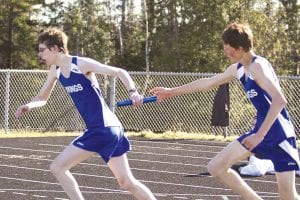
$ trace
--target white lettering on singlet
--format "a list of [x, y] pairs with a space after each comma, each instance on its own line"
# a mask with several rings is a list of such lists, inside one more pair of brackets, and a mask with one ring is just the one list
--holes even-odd
[[248, 90], [246, 94], [248, 99], [252, 98], [258, 95], [258, 93], [253, 89], [252, 88], [249, 92]]
[[83, 88], [81, 84], [75, 84], [77, 85], [67, 86], [65, 88], [68, 93], [70, 93], [79, 92], [83, 90]]

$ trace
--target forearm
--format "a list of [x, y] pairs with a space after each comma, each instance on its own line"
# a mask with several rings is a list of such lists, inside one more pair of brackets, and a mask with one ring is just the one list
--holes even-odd
[[32, 101], [24, 105], [19, 106], [15, 113], [15, 116], [18, 118], [24, 113], [31, 111], [33, 108], [40, 107], [46, 104], [47, 101], [43, 100], [41, 100], [33, 99]]
[[25, 105], [28, 106], [30, 110], [31, 109], [39, 107], [43, 106], [48, 102], [45, 100], [33, 99], [33, 100]]
[[136, 87], [134, 82], [130, 76], [128, 72], [122, 69], [120, 69], [117, 74], [118, 78], [121, 80], [125, 87], [126, 87], [127, 91], [132, 91], [136, 90]]
[[197, 92], [205, 91], [210, 89], [214, 87], [215, 87], [212, 83], [209, 78], [203, 78], [205, 79], [200, 79], [189, 83], [181, 86], [177, 87], [171, 89], [172, 96], [174, 96], [186, 94]]

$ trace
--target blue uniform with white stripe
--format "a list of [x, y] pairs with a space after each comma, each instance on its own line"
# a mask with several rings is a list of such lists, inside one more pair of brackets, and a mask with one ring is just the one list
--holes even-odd
[[[280, 172], [284, 171], [299, 170], [299, 157], [296, 142], [296, 137], [293, 126], [290, 119], [285, 107], [280, 113], [261, 143], [256, 146], [252, 151], [258, 158], [265, 159], [271, 159], [274, 165], [275, 171]], [[270, 107], [272, 100], [269, 94], [259, 86], [250, 74], [246, 77], [244, 70], [244, 66], [238, 63], [237, 68], [238, 73], [237, 75], [239, 79], [243, 85], [247, 96], [255, 107], [257, 111], [257, 121], [254, 129], [247, 133], [239, 137], [238, 140], [240, 142], [246, 137], [257, 132], [264, 120]], [[267, 73], [267, 76], [272, 80], [279, 86], [279, 82], [271, 64], [264, 58], [257, 56], [255, 56], [252, 62], [256, 62], [260, 64], [264, 69]]]
[[92, 80], [88, 79], [79, 69], [77, 66], [77, 57], [73, 57], [71, 66], [70, 77], [65, 77], [61, 74], [59, 66], [57, 69], [57, 76], [59, 80], [71, 97], [75, 105], [86, 125], [87, 130], [80, 136], [75, 139], [71, 144], [83, 149], [99, 153], [107, 163], [112, 156], [120, 156], [131, 149], [130, 144], [124, 133], [121, 123], [112, 111], [108, 107], [104, 100], [97, 80], [94, 74], [92, 76]]

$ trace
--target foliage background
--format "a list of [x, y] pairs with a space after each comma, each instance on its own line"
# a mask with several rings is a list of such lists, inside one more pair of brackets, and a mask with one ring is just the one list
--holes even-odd
[[211, 1], [201, 0], [96, 0], [26, 0], [22, 1], [16, 0], [0, 0], [0, 69], [46, 69], [46, 66], [40, 65], [37, 55], [37, 48], [36, 39], [39, 32], [50, 26], [56, 26], [62, 28], [69, 37], [69, 49], [71, 54], [91, 57], [108, 64], [123, 67], [130, 71], [200, 72], [220, 72], [229, 64], [222, 51], [222, 45], [220, 35], [227, 24], [233, 21], [245, 22], [249, 23], [253, 30], [255, 38], [255, 52], [270, 59], [279, 75], [299, 75], [300, 47], [299, 0], [281, 0], [277, 1], [271, 0], [215, 0]]

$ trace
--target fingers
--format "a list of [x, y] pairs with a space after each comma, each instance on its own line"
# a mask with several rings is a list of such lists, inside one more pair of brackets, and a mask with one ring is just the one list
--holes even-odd
[[163, 90], [165, 88], [161, 87], [156, 87], [152, 89], [151, 88], [150, 93], [151, 93], [155, 95], [159, 92]]
[[20, 117], [21, 113], [18, 111], [15, 112], [15, 117], [18, 118]]
[[250, 151], [252, 151], [261, 141], [257, 136], [257, 134], [253, 134], [243, 139], [241, 143], [242, 144]]
[[131, 99], [132, 101], [133, 107], [136, 107], [142, 104], [143, 104], [143, 96], [137, 93], [135, 93], [131, 95]]
[[159, 103], [166, 98], [168, 98], [168, 93], [167, 95], [168, 89], [169, 88], [160, 87], [156, 87], [150, 90], [150, 93], [154, 94], [157, 98], [157, 102]]
[[15, 112], [15, 117], [18, 118], [21, 116], [23, 112], [19, 109]]
[[242, 140], [241, 144], [243, 144], [250, 152], [252, 150], [251, 145], [250, 141], [249, 143], [246, 137], [245, 139]]
[[17, 109], [15, 113], [15, 117], [18, 118], [24, 113], [29, 111], [30, 109], [26, 106], [23, 105], [21, 106]]

